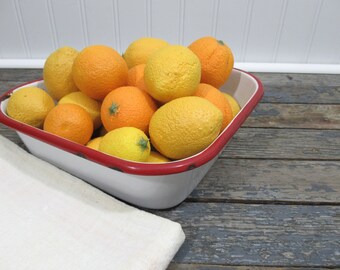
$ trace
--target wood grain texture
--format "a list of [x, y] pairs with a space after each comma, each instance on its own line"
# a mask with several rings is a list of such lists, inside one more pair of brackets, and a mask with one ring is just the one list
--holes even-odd
[[293, 73], [279, 73], [253, 72], [253, 74], [262, 80], [262, 82], [269, 86], [273, 85], [274, 86], [283, 86], [291, 83], [312, 86], [310, 85], [336, 86], [340, 86], [340, 76], [337, 74], [315, 74]]
[[174, 259], [174, 263], [206, 263], [223, 265], [286, 266], [305, 266], [316, 267], [335, 266], [340, 267], [340, 208], [332, 206], [303, 206], [240, 204], [208, 203], [185, 203], [170, 211], [155, 211], [156, 214], [179, 222], [182, 226], [187, 237], [185, 242]]
[[[284, 267], [252, 266], [240, 266], [232, 265], [228, 266], [203, 264], [185, 264], [171, 263], [167, 269], [170, 270], [264, 270], [262, 269], [269, 270], [297, 270], [312, 269], [309, 267]], [[313, 267], [313, 270], [325, 270], [330, 268], [327, 268]]]
[[243, 125], [243, 127], [258, 127], [293, 128], [322, 129], [340, 129], [340, 105], [318, 104], [286, 104], [264, 103], [259, 103]]
[[228, 201], [233, 202], [238, 201], [251, 202], [272, 203], [276, 202], [283, 203], [310, 204], [331, 203], [340, 204], [340, 161], [316, 161], [284, 160], [224, 159], [218, 159], [211, 169], [192, 193], [189, 198], [192, 201]]
[[270, 73], [253, 73], [263, 82], [265, 94], [261, 102], [276, 103], [303, 103], [326, 104], [340, 104], [340, 75], [322, 74], [292, 74]]
[[9, 128], [1, 123], [0, 124], [0, 135], [3, 136], [7, 138], [16, 144], [17, 144], [22, 147], [24, 147], [24, 145], [23, 143], [17, 134], [13, 129]]
[[0, 81], [10, 81], [27, 82], [38, 79], [42, 78], [42, 69], [0, 69]]
[[221, 157], [226, 158], [241, 158], [264, 159], [303, 159], [340, 160], [340, 130], [323, 130], [301, 129], [254, 128], [240, 128], [222, 153]]
[[178, 222], [182, 225], [187, 238], [185, 242], [173, 260], [174, 263], [183, 263], [198, 264], [205, 263], [223, 265], [283, 266], [340, 267], [340, 208], [332, 206], [303, 206], [240, 204], [208, 203], [185, 203], [170, 211], [151, 211], [156, 214]]
[[0, 81], [0, 96], [3, 92], [4, 93], [14, 88], [16, 88], [16, 87], [25, 83], [24, 81]]

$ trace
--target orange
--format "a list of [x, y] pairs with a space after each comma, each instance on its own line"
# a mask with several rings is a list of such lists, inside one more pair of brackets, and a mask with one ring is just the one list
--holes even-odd
[[125, 61], [117, 51], [110, 47], [102, 45], [95, 45], [87, 47], [80, 52], [74, 61], [72, 72], [73, 78], [76, 85], [79, 89], [81, 91], [90, 97], [99, 100], [103, 100], [106, 95], [111, 91], [116, 88], [127, 84], [128, 68]]
[[80, 106], [86, 110], [90, 115], [93, 121], [94, 125], [94, 129], [98, 128], [102, 125], [100, 117], [100, 113], [101, 103], [98, 101], [91, 98], [82, 92], [78, 91], [77, 92], [73, 92], [68, 94], [60, 99], [58, 103], [58, 104], [69, 103], [75, 104]]
[[120, 87], [110, 92], [103, 101], [101, 108], [101, 118], [104, 126], [107, 131], [122, 127], [134, 127], [139, 129], [146, 133], [148, 132], [149, 123], [152, 116], [157, 109], [155, 101], [144, 91], [132, 86], [126, 86], [124, 87]]
[[129, 69], [128, 74], [128, 85], [137, 87], [142, 90], [146, 91], [146, 86], [144, 80], [144, 71], [146, 64], [139, 64]]
[[46, 131], [67, 139], [80, 144], [85, 145], [90, 139], [92, 135], [93, 131], [93, 122], [91, 117], [89, 113], [84, 109], [78, 105], [72, 104], [66, 103], [68, 104], [59, 104], [52, 109], [47, 115], [44, 122], [43, 129]]
[[195, 95], [204, 98], [208, 100], [221, 110], [223, 117], [222, 130], [228, 125], [233, 118], [233, 113], [230, 104], [222, 92], [216, 88], [208, 84], [202, 83], [200, 83], [196, 90]]
[[198, 57], [200, 59], [202, 71], [201, 78], [201, 82], [210, 84], [219, 89], [226, 81], [231, 73], [234, 63], [234, 58], [231, 49], [222, 41], [209, 36], [207, 37], [203, 37], [195, 41], [189, 45], [189, 49], [193, 51]]

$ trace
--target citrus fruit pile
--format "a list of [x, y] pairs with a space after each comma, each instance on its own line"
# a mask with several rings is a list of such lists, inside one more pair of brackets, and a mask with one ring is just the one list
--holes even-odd
[[230, 95], [222, 92], [219, 88], [229, 79], [234, 63], [233, 53], [226, 44], [212, 37], [203, 37], [192, 42], [189, 46], [173, 45], [162, 39], [148, 37], [134, 40], [121, 56], [114, 48], [104, 45], [91, 45], [80, 51], [70, 47], [62, 47], [50, 54], [46, 60], [43, 71], [45, 90], [37, 87], [23, 87], [13, 93], [8, 101], [7, 114], [14, 119], [101, 152], [124, 159], [141, 162], [166, 162], [186, 158], [198, 153], [211, 144], [236, 115], [240, 109], [239, 103]]

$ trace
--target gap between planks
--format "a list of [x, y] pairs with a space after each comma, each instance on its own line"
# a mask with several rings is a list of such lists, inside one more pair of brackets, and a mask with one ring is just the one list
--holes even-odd
[[261, 269], [270, 270], [300, 270], [309, 269], [318, 270], [337, 269], [340, 267], [338, 266], [325, 266], [321, 267], [317, 266], [308, 266], [298, 265], [292, 266], [280, 265], [276, 266], [260, 265], [242, 265], [230, 264], [226, 265], [206, 264], [187, 264], [175, 263], [171, 263], [167, 269], [168, 270], [263, 270]]
[[247, 200], [241, 199], [236, 199], [214, 198], [199, 198], [195, 197], [195, 198], [190, 197], [185, 200], [185, 202], [196, 203], [226, 203], [235, 204], [268, 205], [285, 205], [290, 206], [288, 205], [309, 206], [340, 206], [340, 202], [328, 202], [318, 201], [320, 202], [314, 201], [302, 201], [280, 200], [272, 200], [274, 199], [262, 200], [264, 199], [259, 200], [245, 199]]

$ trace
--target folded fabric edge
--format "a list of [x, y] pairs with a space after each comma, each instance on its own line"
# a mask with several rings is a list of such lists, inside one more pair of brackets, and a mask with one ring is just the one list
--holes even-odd
[[[31, 173], [37, 170], [33, 168], [39, 168], [39, 172], [44, 180], [44, 184], [60, 189], [64, 192], [67, 192], [68, 195], [77, 197], [83, 200], [85, 198], [87, 202], [93, 200], [96, 204], [100, 203], [106, 207], [114, 204], [115, 210], [118, 208], [123, 211], [127, 209], [132, 212], [138, 212], [143, 217], [157, 219], [159, 222], [161, 219], [167, 232], [166, 236], [162, 235], [159, 239], [156, 239], [158, 245], [151, 245], [148, 254], [161, 254], [164, 256], [145, 258], [148, 269], [165, 269], [178, 251], [185, 239], [185, 235], [180, 224], [178, 223], [154, 214], [128, 205], [122, 202], [94, 187], [88, 184], [84, 181], [62, 170], [47, 162], [36, 157], [20, 147], [4, 136], [0, 135], [0, 147], [2, 150], [0, 156], [8, 161], [17, 162], [21, 159], [28, 161], [26, 162], [20, 162], [20, 169], [27, 170]], [[50, 178], [51, 173], [57, 175], [58, 183], [54, 183]]]

